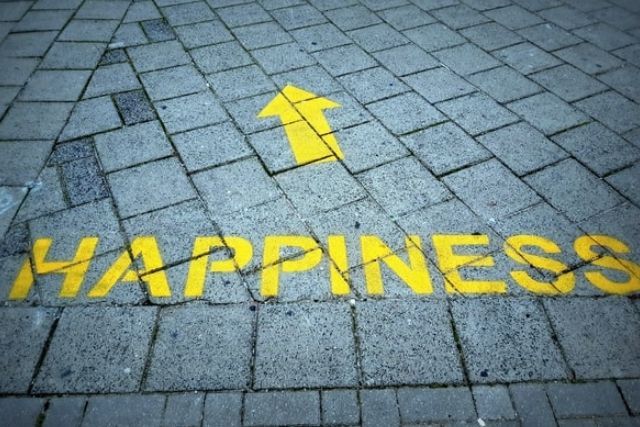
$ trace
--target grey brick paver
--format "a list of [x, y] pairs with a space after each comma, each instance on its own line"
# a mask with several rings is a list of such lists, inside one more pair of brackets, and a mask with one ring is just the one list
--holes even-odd
[[547, 92], [513, 102], [507, 105], [508, 108], [523, 118], [527, 122], [541, 131], [546, 135], [550, 135], [586, 122], [588, 121], [588, 117], [570, 105], [550, 93]]
[[468, 77], [469, 81], [484, 91], [493, 98], [499, 102], [507, 102], [534, 94], [542, 90], [540, 86], [525, 77], [521, 74], [508, 67], [500, 67], [477, 73]]
[[9, 425], [24, 426], [37, 425], [39, 415], [43, 411], [46, 399], [23, 397], [4, 397], [0, 399], [0, 415], [3, 421]]
[[438, 108], [442, 111], [464, 129], [472, 135], [476, 135], [517, 121], [517, 117], [508, 110], [498, 104], [492, 99], [479, 93], [466, 96], [438, 104]]
[[62, 131], [60, 136], [60, 140], [68, 140], [109, 130], [120, 127], [121, 123], [118, 113], [112, 101], [109, 97], [101, 97], [78, 102], [75, 107], [66, 125]]
[[397, 391], [400, 413], [402, 421], [408, 423], [456, 421], [470, 421], [476, 418], [476, 415], [470, 389], [461, 387], [457, 388], [450, 387], [448, 388], [430, 389], [426, 388], [419, 389], [401, 388]]
[[476, 89], [470, 84], [443, 66], [405, 77], [403, 81], [411, 87], [428, 101], [434, 103], [465, 95], [474, 92]]
[[362, 417], [362, 425], [368, 427], [395, 427], [400, 426], [400, 418], [395, 390], [391, 389], [373, 389], [371, 390], [361, 390], [360, 393]]
[[610, 381], [578, 384], [551, 383], [547, 385], [547, 393], [555, 413], [557, 417], [567, 418], [571, 417], [592, 416], [605, 416], [609, 417], [617, 415], [626, 415], [627, 411], [621, 396], [616, 387], [615, 383]]
[[276, 392], [250, 393], [245, 396], [243, 421], [245, 426], [256, 426], [260, 425], [271, 426], [304, 425], [316, 425], [320, 424], [320, 399], [318, 391], [289, 391], [285, 392]]
[[618, 380], [617, 384], [627, 405], [633, 414], [640, 414], [640, 380]]
[[174, 394], [167, 396], [166, 404], [162, 421], [162, 426], [167, 427], [178, 425], [189, 427], [195, 427], [201, 425], [203, 417], [203, 409], [206, 395], [205, 393], [191, 392], [193, 393]]
[[82, 421], [86, 404], [86, 397], [77, 397], [60, 397], [50, 399], [46, 413], [44, 418], [43, 427], [80, 426]]
[[485, 420], [508, 419], [515, 419], [517, 416], [512, 404], [510, 395], [507, 387], [503, 385], [478, 385], [472, 387], [473, 396], [479, 417]]
[[221, 425], [232, 427], [241, 426], [242, 422], [242, 397], [241, 393], [208, 393], [206, 397], [204, 409], [203, 426], [210, 427]]
[[360, 407], [356, 390], [325, 390], [321, 392], [322, 412], [322, 420], [324, 425], [355, 425], [359, 423], [360, 419]]
[[620, 133], [630, 130], [640, 125], [640, 106], [632, 102], [615, 92], [607, 92], [577, 102], [575, 106], [582, 110], [613, 130]]
[[523, 426], [526, 427], [556, 425], [555, 418], [543, 385], [521, 383], [523, 384], [513, 384], [509, 386], [514, 405]]
[[437, 123], [446, 121], [446, 117], [438, 111], [422, 98], [414, 93], [409, 93], [373, 103], [366, 107], [392, 132], [397, 135], [409, 133], [423, 128], [431, 126]]
[[160, 425], [162, 417], [162, 411], [165, 404], [165, 396], [156, 394], [144, 395], [99, 395], [91, 397], [88, 402], [82, 426], [93, 426], [106, 427], [112, 425], [132, 425], [148, 427]]
[[209, 91], [203, 91], [195, 94], [163, 101], [156, 103], [156, 108], [161, 120], [167, 129], [169, 133], [173, 134], [205, 126], [219, 123], [225, 121], [228, 116], [212, 93]]

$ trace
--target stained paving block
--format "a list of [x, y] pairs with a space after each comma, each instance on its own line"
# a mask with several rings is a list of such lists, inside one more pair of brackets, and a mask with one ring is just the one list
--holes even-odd
[[126, 125], [130, 125], [152, 120], [156, 118], [156, 114], [145, 94], [142, 90], [128, 92], [115, 94], [113, 98], [116, 106]]
[[[463, 376], [446, 309], [443, 303], [432, 301], [371, 301], [356, 304], [356, 316], [357, 322], [356, 331], [360, 344], [359, 348], [364, 385], [387, 385], [441, 383], [461, 383]], [[430, 325], [429, 329], [424, 328], [425, 323]], [[394, 364], [389, 364], [388, 360], [395, 360]]]
[[615, 378], [637, 377], [640, 370], [640, 362], [638, 350], [640, 344], [635, 333], [640, 325], [640, 317], [628, 299], [611, 297], [604, 299], [574, 298], [544, 301], [557, 337], [570, 366], [578, 379]]
[[357, 178], [367, 190], [382, 207], [393, 216], [399, 215], [446, 200], [451, 197], [451, 193], [423, 166], [413, 156], [388, 163], [362, 173]]
[[34, 391], [59, 393], [118, 392], [129, 392], [138, 390], [156, 316], [156, 309], [151, 307], [97, 307], [66, 308], [61, 317], [48, 351], [34, 385]]
[[[217, 217], [225, 214], [242, 210], [277, 198], [281, 195], [272, 178], [268, 176], [256, 158], [252, 157], [195, 174], [192, 178], [195, 185], [207, 205], [210, 212]], [[246, 186], [237, 186], [238, 182], [246, 182]]]
[[402, 138], [401, 140], [418, 159], [422, 160], [436, 176], [452, 171], [466, 165], [480, 162], [491, 157], [490, 153], [452, 122], [444, 123]]
[[285, 172], [276, 176], [276, 180], [284, 192], [299, 212], [305, 217], [312, 215], [317, 212], [326, 211], [344, 204], [363, 198], [365, 194], [362, 188], [344, 167], [334, 162], [328, 163], [317, 163]]
[[572, 159], [568, 159], [525, 177], [525, 181], [554, 207], [565, 214], [573, 221], [583, 220], [600, 212], [609, 209], [622, 202], [622, 198], [617, 194], [613, 190], [585, 168]]
[[568, 154], [527, 123], [517, 123], [480, 136], [477, 140], [503, 162], [517, 175], [521, 176], [568, 157]]
[[61, 168], [62, 176], [69, 200], [73, 206], [109, 197], [109, 193], [99, 165], [95, 157], [87, 157], [64, 164]]
[[196, 195], [182, 167], [175, 158], [168, 158], [112, 173], [108, 177], [108, 182], [110, 187], [121, 217], [127, 217], [168, 206], [186, 200], [194, 198]]
[[173, 151], [170, 143], [158, 121], [154, 121], [126, 127], [121, 129], [102, 134], [96, 135], [95, 144], [102, 166], [106, 172], [122, 169], [152, 160], [172, 155]]
[[470, 421], [475, 419], [476, 417], [472, 396], [470, 390], [465, 387], [449, 387], [435, 389], [421, 388], [417, 389], [413, 388], [400, 388], [397, 392], [400, 415], [403, 422], [412, 423], [455, 421]]
[[[461, 341], [462, 350], [471, 381], [483, 383], [528, 381], [535, 379], [566, 379], [568, 375], [561, 353], [552, 338], [552, 333], [541, 306], [532, 300], [502, 298], [502, 299], [479, 298], [475, 299], [461, 299], [452, 301], [452, 313], [457, 333]], [[546, 350], [540, 352], [541, 347]]]
[[640, 151], [600, 124], [594, 122], [556, 135], [551, 139], [574, 156], [599, 176], [603, 176], [620, 169], [633, 163], [640, 158]]
[[243, 425], [248, 426], [277, 426], [298, 425], [302, 426], [309, 425], [320, 425], [320, 399], [318, 391], [284, 391], [278, 392], [250, 393], [245, 395], [244, 408]]
[[500, 218], [519, 211], [540, 201], [539, 197], [506, 168], [496, 160], [489, 161], [473, 166], [446, 176], [443, 180], [448, 187], [478, 215], [488, 220]]
[[349, 306], [344, 303], [307, 304], [297, 304], [266, 305], [259, 310], [256, 347], [255, 384], [256, 388], [290, 388], [295, 387], [321, 388], [353, 386], [357, 385], [355, 346], [352, 330], [352, 321]]
[[[0, 258], [7, 257], [27, 252], [30, 247], [29, 232], [25, 223], [18, 223], [10, 226], [6, 231], [3, 238], [0, 241]], [[9, 282], [8, 278], [5, 282]], [[18, 272], [11, 272], [14, 274]]]
[[45, 399], [40, 398], [22, 397], [4, 397], [0, 399], [0, 414], [2, 417], [3, 421], [11, 425], [22, 425], [26, 426], [33, 425], [37, 425], [39, 417], [44, 408], [45, 403]]
[[143, 426], [155, 426], [160, 424], [162, 417], [162, 411], [165, 405], [166, 396], [156, 394], [152, 394], [142, 395], [131, 394], [127, 395], [97, 395], [89, 398], [82, 424], [84, 426], [132, 425]]
[[[220, 306], [213, 306], [196, 304], [164, 309], [160, 313], [158, 331], [152, 352], [148, 376], [144, 387], [148, 390], [193, 390], [238, 389], [248, 386], [250, 378], [251, 339], [254, 315], [248, 304]], [[180, 357], [185, 363], [180, 365], [175, 364], [176, 357]]]
[[141, 26], [149, 41], [154, 42], [160, 42], [172, 40], [176, 38], [174, 31], [170, 25], [163, 19], [155, 19], [157, 20], [144, 21], [140, 23]]
[[56, 316], [56, 310], [43, 308], [12, 308], [4, 307], [0, 312], [2, 352], [0, 358], [0, 366], [4, 374], [0, 383], [0, 389], [4, 393], [26, 393], [29, 387], [40, 356], [43, 351], [51, 327]]

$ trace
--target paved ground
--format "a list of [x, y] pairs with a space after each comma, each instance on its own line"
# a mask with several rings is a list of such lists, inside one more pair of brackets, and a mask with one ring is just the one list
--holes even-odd
[[0, 425], [370, 425], [640, 425], [640, 129], [640, 1], [630, 0], [208, 0], [99, 1], [95, 0], [38, 0], [0, 3]]

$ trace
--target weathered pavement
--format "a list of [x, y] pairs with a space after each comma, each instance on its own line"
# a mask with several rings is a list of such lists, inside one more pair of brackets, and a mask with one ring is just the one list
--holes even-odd
[[633, 0], [212, 0], [97, 1], [93, 0], [0, 1], [0, 365], [0, 425], [145, 425], [522, 425], [640, 425], [640, 56], [640, 2]]

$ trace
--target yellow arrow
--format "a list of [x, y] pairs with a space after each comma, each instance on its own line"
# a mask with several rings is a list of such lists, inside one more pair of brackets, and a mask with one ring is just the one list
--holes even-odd
[[291, 85], [287, 85], [284, 89], [269, 102], [258, 114], [259, 118], [278, 116], [282, 122], [296, 162], [299, 166], [313, 162], [327, 162], [345, 158], [322, 110], [340, 107], [340, 104]]

